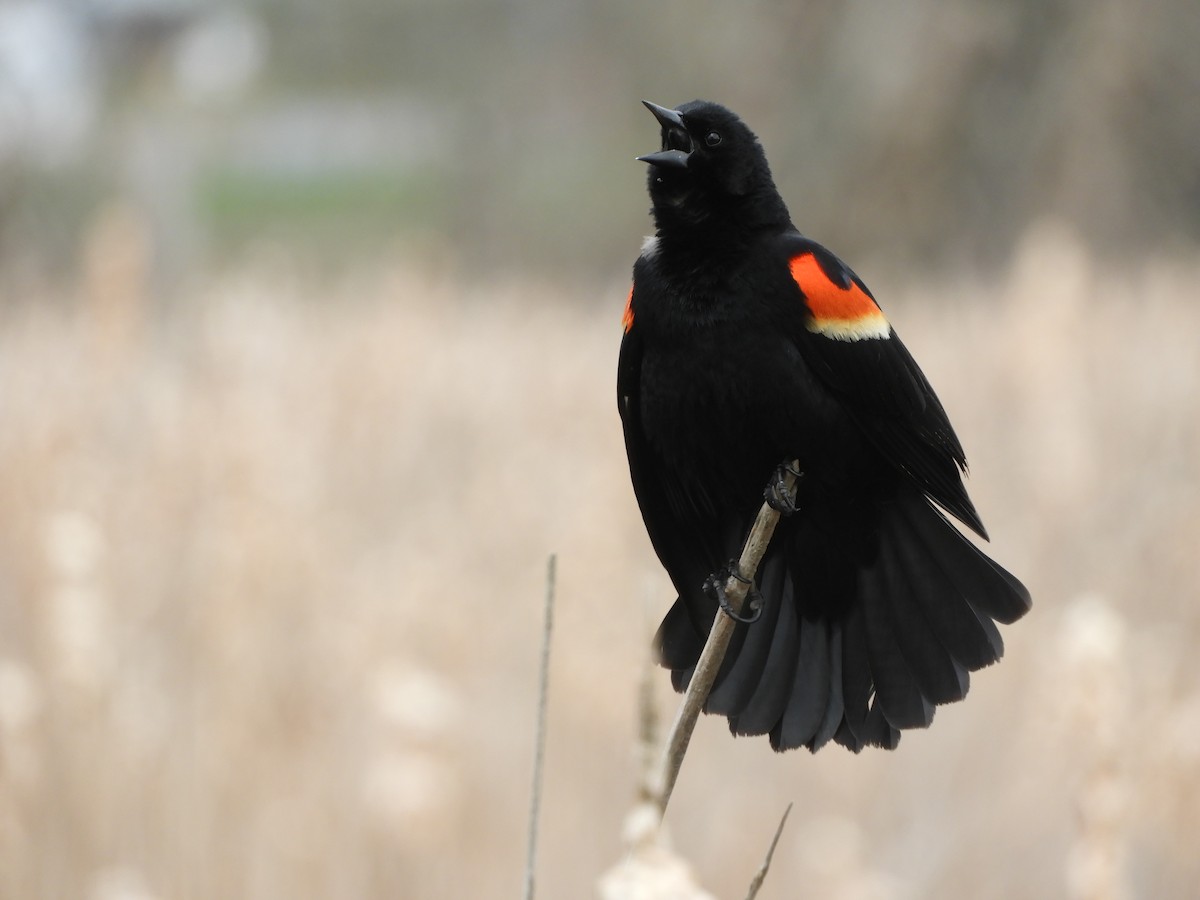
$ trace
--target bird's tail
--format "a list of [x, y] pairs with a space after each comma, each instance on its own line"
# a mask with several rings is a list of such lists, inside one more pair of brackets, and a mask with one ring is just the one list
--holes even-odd
[[[857, 752], [865, 746], [896, 747], [902, 729], [929, 726], [936, 706], [962, 699], [968, 690], [969, 673], [997, 661], [1004, 651], [997, 623], [1012, 623], [1030, 609], [1030, 594], [1020, 582], [975, 547], [917, 490], [906, 491], [878, 511], [877, 538], [867, 559], [854, 562], [836, 549], [837, 537], [812, 526], [771, 550], [759, 571], [758, 585], [765, 605], [759, 622], [738, 627], [705, 710], [727, 716], [734, 734], [767, 734], [777, 751], [805, 746], [814, 751], [831, 739]], [[661, 662], [673, 670], [673, 682], [680, 691], [687, 684], [703, 641], [680, 600], [664, 620], [657, 639]], [[842, 598], [809, 596], [814, 589], [846, 594]], [[819, 579], [805, 576], [815, 567], [824, 567]]]

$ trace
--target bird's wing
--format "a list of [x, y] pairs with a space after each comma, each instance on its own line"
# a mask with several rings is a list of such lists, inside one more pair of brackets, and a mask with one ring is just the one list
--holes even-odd
[[891, 463], [908, 475], [930, 498], [984, 538], [987, 533], [963, 486], [961, 475], [966, 469], [965, 454], [937, 396], [864, 283], [828, 249], [796, 233], [785, 237], [782, 249], [805, 312], [793, 338], [804, 359], [828, 390], [843, 402], [864, 434]]
[[712, 614], [700, 589], [706, 577], [724, 561], [721, 548], [714, 545], [716, 512], [696, 483], [682, 478], [677, 469], [669, 464], [649, 441], [642, 423], [641, 382], [644, 343], [629, 306], [624, 317], [625, 332], [620, 347], [617, 378], [617, 397], [633, 487], [651, 543], [698, 627], [707, 629]]

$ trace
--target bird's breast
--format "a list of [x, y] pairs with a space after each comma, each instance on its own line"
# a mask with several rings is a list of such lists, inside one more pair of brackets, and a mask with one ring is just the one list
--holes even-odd
[[665, 462], [686, 478], [701, 481], [716, 500], [724, 495], [732, 506], [761, 502], [761, 492], [775, 466], [786, 460], [798, 459], [816, 481], [839, 484], [858, 479], [854, 473], [869, 461], [870, 452], [847, 410], [814, 375], [793, 342], [784, 333], [765, 324], [733, 328], [718, 323], [710, 328], [698, 328], [684, 335], [648, 341], [642, 363], [640, 398], [641, 423], [647, 440]]
[[773, 349], [779, 337], [759, 335], [755, 338], [715, 330], [693, 334], [689, 339], [647, 346], [641, 377], [641, 421], [647, 439], [666, 463], [688, 478], [703, 481], [716, 498], [758, 497], [772, 468], [782, 461], [804, 427], [800, 398], [794, 395], [794, 375], [781, 351]]

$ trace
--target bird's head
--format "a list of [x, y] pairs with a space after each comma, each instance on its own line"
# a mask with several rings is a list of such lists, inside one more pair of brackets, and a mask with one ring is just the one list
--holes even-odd
[[774, 186], [763, 148], [755, 135], [733, 112], [716, 103], [694, 100], [673, 109], [642, 101], [661, 125], [662, 149], [637, 158], [650, 165], [648, 186], [659, 228], [674, 220], [699, 226], [715, 220], [740, 219], [757, 225], [756, 219], [779, 220], [781, 225], [788, 222], [787, 212]]

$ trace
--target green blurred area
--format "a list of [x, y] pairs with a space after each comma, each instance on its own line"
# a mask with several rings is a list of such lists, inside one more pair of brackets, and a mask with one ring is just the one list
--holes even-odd
[[197, 187], [199, 213], [211, 232], [218, 253], [223, 256], [261, 240], [283, 241], [305, 251], [351, 256], [361, 252], [380, 252], [387, 236], [412, 229], [436, 227], [442, 214], [441, 196], [445, 189], [438, 181], [438, 173], [411, 173], [364, 169], [293, 177], [254, 175], [226, 169], [216, 169], [203, 175]]
[[[472, 270], [514, 269], [606, 277], [624, 269], [648, 223], [641, 168], [631, 158], [657, 145], [656, 129], [637, 101], [644, 97], [672, 105], [701, 95], [731, 105], [760, 134], [798, 226], [848, 256], [904, 267], [980, 267], [1005, 262], [1030, 222], [1049, 217], [1067, 222], [1096, 250], [1118, 246], [1135, 254], [1191, 247], [1200, 236], [1200, 54], [1200, 18], [1185, 0], [1035, 3], [913, 2], [690, 4], [484, 2], [254, 2], [214, 10], [202, 4], [144, 1], [139, 4], [100, 4], [88, 14], [54, 3], [83, 50], [95, 114], [92, 126], [63, 160], [47, 164], [44, 153], [9, 154], [0, 167], [0, 256], [10, 264], [59, 275], [98, 206], [119, 198], [142, 208], [171, 271], [192, 272], [238, 261], [264, 238], [293, 244], [304, 257], [340, 266], [376, 258], [398, 240], [435, 233]], [[257, 57], [243, 81], [214, 95], [190, 84], [183, 60], [197, 35], [222, 16], [230, 51], [210, 40], [208, 64], [218, 71], [248, 33]], [[361, 106], [381, 127], [345, 127], [339, 112]], [[320, 140], [273, 125], [283, 109], [287, 123], [306, 118]]]

